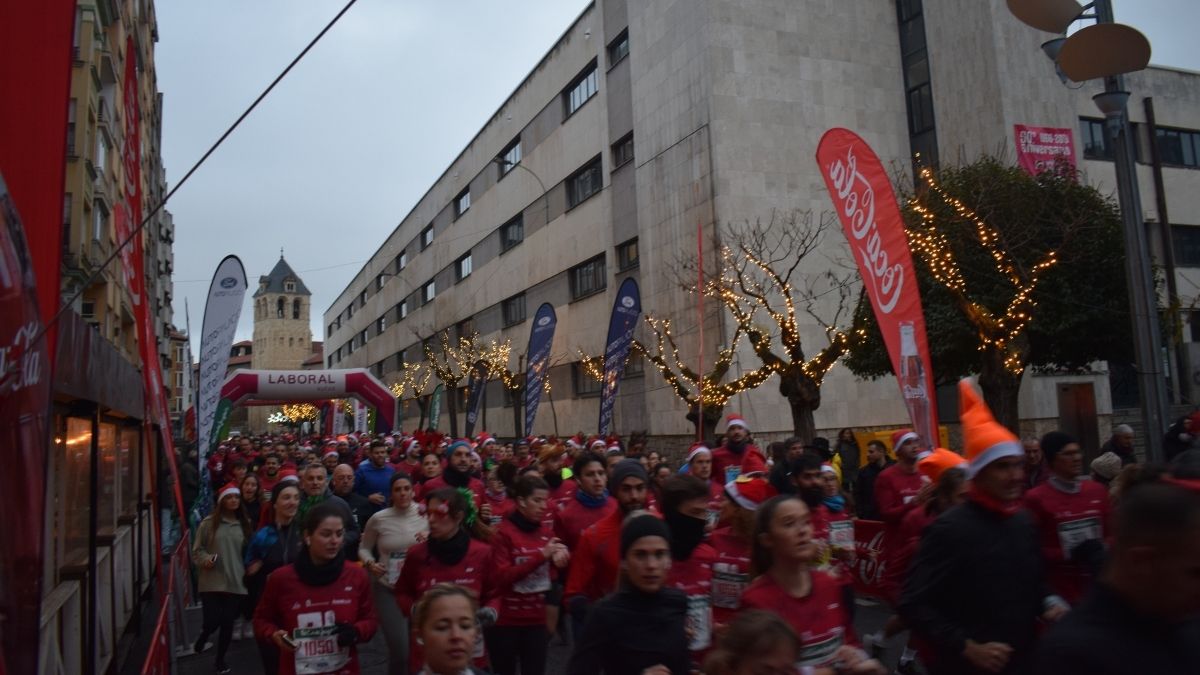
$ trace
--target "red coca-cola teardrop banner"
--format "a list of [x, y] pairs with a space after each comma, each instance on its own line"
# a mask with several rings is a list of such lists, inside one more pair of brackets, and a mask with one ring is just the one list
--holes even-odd
[[824, 134], [818, 146], [816, 159], [856, 261], [915, 429], [928, 447], [936, 443], [937, 416], [931, 365], [926, 336], [924, 316], [906, 233], [895, 195], [882, 164], [866, 142], [856, 134], [844, 128], [832, 128]]

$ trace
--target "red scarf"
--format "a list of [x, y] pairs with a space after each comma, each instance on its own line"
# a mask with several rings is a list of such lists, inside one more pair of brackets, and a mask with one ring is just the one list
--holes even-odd
[[972, 482], [968, 489], [967, 498], [989, 511], [1004, 518], [1008, 518], [1014, 515], [1021, 510], [1022, 504], [1020, 500], [1006, 501], [999, 500], [985, 493], [981, 490]]

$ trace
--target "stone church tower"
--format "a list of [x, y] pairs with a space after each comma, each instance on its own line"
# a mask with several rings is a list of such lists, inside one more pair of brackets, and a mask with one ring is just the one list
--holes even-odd
[[[312, 355], [312, 337], [309, 323], [311, 294], [302, 281], [284, 259], [281, 251], [280, 259], [268, 275], [260, 276], [258, 290], [253, 294], [254, 309], [252, 369], [300, 370], [302, 364]], [[260, 433], [268, 428], [266, 420], [275, 407], [250, 407], [249, 424], [252, 433]]]

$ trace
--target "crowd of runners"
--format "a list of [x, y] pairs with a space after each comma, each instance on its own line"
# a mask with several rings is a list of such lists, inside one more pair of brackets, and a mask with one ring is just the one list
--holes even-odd
[[[603, 438], [454, 439], [431, 433], [321, 437], [266, 436], [230, 438], [206, 462], [216, 504], [193, 534], [192, 550], [205, 622], [193, 650], [215, 649], [217, 673], [233, 672], [226, 652], [237, 637], [256, 640], [265, 673], [358, 673], [356, 647], [382, 633], [391, 673], [542, 675], [552, 639], [571, 645], [567, 673], [744, 675], [934, 673], [1200, 673], [1200, 450], [1181, 450], [1167, 466], [1137, 464], [1130, 429], [1120, 427], [1085, 472], [1081, 443], [1061, 431], [1022, 441], [997, 422], [970, 383], [961, 384], [962, 447], [923, 451], [924, 441], [908, 430], [868, 445], [862, 464], [853, 434], [755, 445], [749, 420], [729, 415], [719, 443], [695, 444], [672, 466], [642, 434]], [[884, 570], [879, 598], [895, 611], [880, 634], [857, 635], [851, 567], [864, 554]], [[883, 542], [875, 552], [856, 545], [855, 525], [865, 519], [883, 521]], [[883, 645], [906, 633], [908, 646], [889, 655]]]

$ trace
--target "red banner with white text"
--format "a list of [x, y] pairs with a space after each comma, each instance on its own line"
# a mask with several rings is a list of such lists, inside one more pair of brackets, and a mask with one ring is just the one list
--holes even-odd
[[905, 229], [894, 192], [882, 163], [864, 140], [847, 129], [835, 128], [824, 133], [817, 150], [817, 161], [854, 256], [915, 430], [929, 449], [936, 444], [937, 417], [935, 392], [922, 306]]
[[882, 586], [885, 563], [883, 552], [883, 539], [884, 523], [881, 521], [854, 519], [855, 557], [850, 569], [853, 587], [858, 594], [876, 597], [884, 597]]
[[1061, 164], [1073, 169], [1076, 165], [1073, 142], [1073, 131], [1069, 128], [1061, 128], [1041, 127], [1016, 124], [1014, 128], [1014, 136], [1016, 147], [1016, 157], [1018, 164], [1029, 173], [1035, 175], [1043, 171], [1052, 169]]

